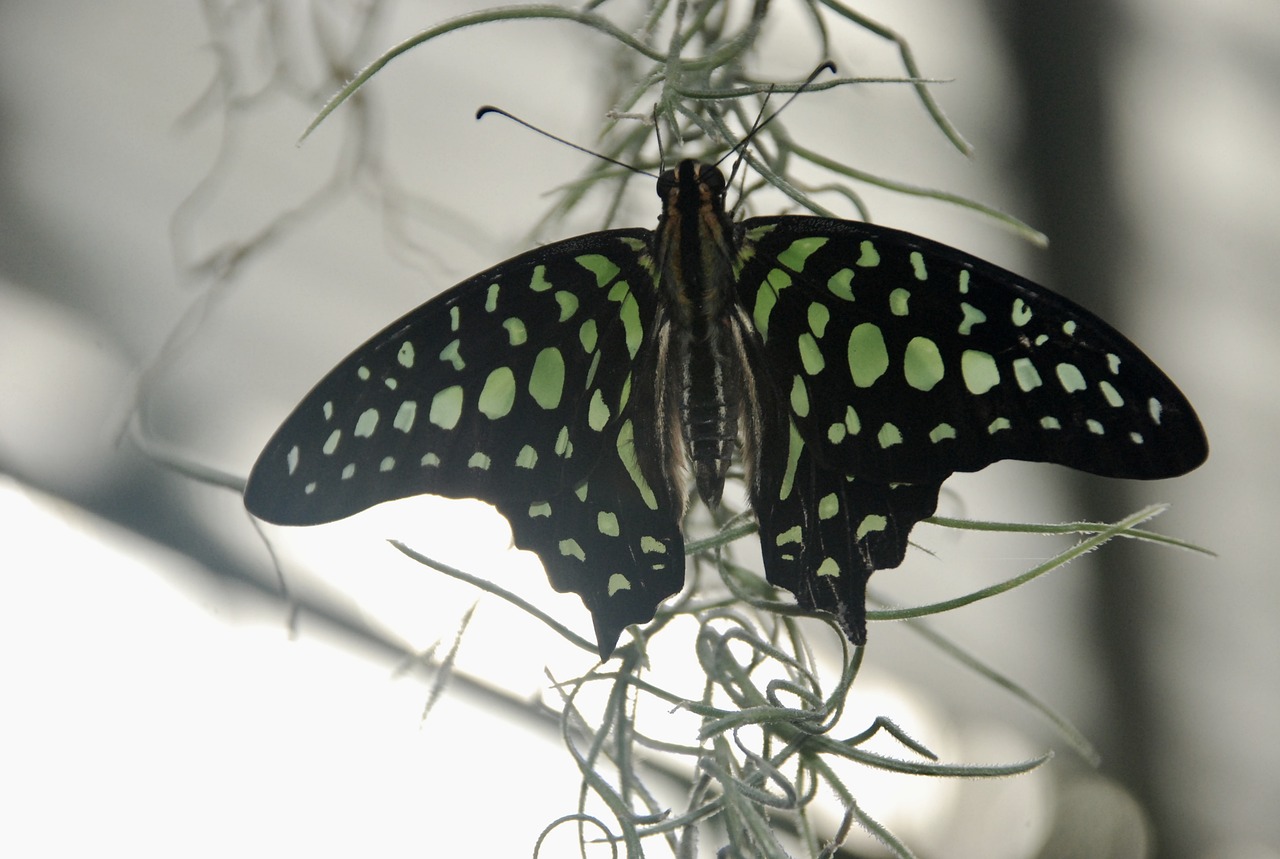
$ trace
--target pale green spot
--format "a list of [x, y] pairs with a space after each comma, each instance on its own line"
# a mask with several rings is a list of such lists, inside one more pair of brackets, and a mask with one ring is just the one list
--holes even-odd
[[423, 467], [437, 467], [442, 463], [440, 458], [435, 452], [429, 452], [422, 456], [419, 464]]
[[295, 445], [287, 453], [286, 458], [288, 473], [290, 476], [296, 471], [300, 458], [300, 451], [299, 447]]
[[1102, 424], [1098, 421], [1094, 419], [1086, 419], [1086, 425], [1089, 431], [1097, 435], [1105, 435], [1105, 430]]
[[410, 368], [414, 365], [415, 357], [415, 350], [413, 344], [408, 341], [404, 341], [398, 350], [397, 359], [400, 365], [406, 368]]
[[470, 457], [467, 464], [469, 468], [487, 471], [491, 465], [491, 458], [487, 455], [481, 452], [475, 452]]
[[799, 544], [802, 540], [802, 529], [798, 524], [785, 531], [778, 534], [775, 539], [775, 545], [779, 547], [791, 543]]
[[1063, 323], [1062, 328], [1063, 333], [1070, 337], [1074, 336], [1077, 326], [1076, 322], [1072, 320], [1069, 320]]
[[304, 494], [309, 495], [314, 494], [317, 487], [317, 483], [313, 481], [306, 484], [304, 488]]
[[919, 281], [927, 281], [928, 275], [923, 255], [918, 251], [912, 251], [909, 257], [915, 278]]
[[877, 439], [882, 449], [886, 449], [892, 446], [902, 443], [903, 439], [901, 432], [894, 424], [886, 421], [882, 426], [877, 435]]
[[943, 440], [957, 438], [957, 432], [953, 426], [945, 422], [937, 425], [930, 431], [929, 436], [931, 442], [937, 443]]
[[886, 516], [878, 514], [870, 514], [863, 518], [856, 531], [856, 539], [863, 539], [868, 533], [884, 531], [888, 525]]
[[986, 317], [985, 313], [966, 302], [962, 302], [961, 307], [963, 318], [959, 326], [958, 330], [961, 335], [968, 336], [972, 331], [973, 326], [986, 321]]
[[535, 267], [529, 286], [532, 291], [537, 292], [542, 292], [552, 288], [552, 284], [545, 279], [546, 271], [546, 265], [539, 265]]
[[524, 321], [517, 317], [511, 317], [504, 320], [502, 324], [508, 333], [509, 343], [512, 347], [523, 345], [527, 340], [527, 330]]
[[1109, 405], [1117, 408], [1124, 405], [1123, 397], [1119, 393], [1110, 383], [1104, 380], [1099, 382], [1098, 385]]
[[992, 355], [988, 353], [976, 350], [965, 350], [961, 357], [961, 372], [967, 388], [972, 394], [979, 395], [984, 394], [999, 383], [1000, 379], [999, 369]]
[[1058, 430], [1062, 428], [1060, 421], [1056, 417], [1050, 416], [1043, 416], [1039, 422], [1041, 427], [1047, 429]]
[[797, 375], [793, 377], [793, 384], [790, 395], [790, 402], [792, 411], [798, 416], [803, 418], [808, 416], [810, 408], [810, 403], [807, 389], [801, 377]]
[[602, 356], [601, 352], [597, 351], [593, 353], [591, 364], [590, 364], [587, 375], [583, 385], [584, 390], [592, 387], [597, 370]]
[[793, 241], [789, 247], [778, 255], [778, 261], [794, 271], [801, 272], [809, 256], [825, 245], [829, 239], [823, 237], [808, 237]]
[[846, 405], [845, 426], [849, 434], [856, 435], [860, 432], [861, 426], [859, 417], [852, 405]]
[[459, 371], [463, 370], [465, 366], [465, 362], [462, 358], [459, 351], [460, 341], [455, 339], [446, 344], [439, 354], [439, 360], [449, 362], [455, 371]]
[[1016, 298], [1013, 303], [1011, 316], [1011, 320], [1014, 325], [1018, 327], [1023, 327], [1030, 321], [1033, 315], [1032, 311], [1021, 298]]
[[819, 500], [818, 509], [818, 513], [820, 520], [828, 520], [838, 515], [840, 508], [840, 501], [838, 496], [834, 493], [830, 493]]
[[821, 350], [812, 334], [806, 332], [798, 337], [797, 344], [802, 364], [806, 372], [812, 376], [821, 372], [825, 366], [825, 359], [822, 354]]
[[574, 493], [580, 502], [586, 503], [589, 492], [589, 482], [584, 481], [574, 489]]
[[962, 269], [959, 274], [958, 287], [960, 294], [966, 294], [969, 292], [970, 272], [968, 269]]
[[793, 490], [798, 461], [803, 448], [803, 441], [794, 423], [790, 421], [789, 432], [789, 442], [787, 458], [783, 476], [780, 483], [778, 498], [782, 501], [788, 500]]
[[536, 467], [538, 456], [536, 449], [529, 445], [524, 445], [518, 455], [515, 461], [515, 465], [520, 468], [531, 469]]
[[1131, 441], [1135, 444], [1143, 444], [1144, 440], [1143, 436], [1137, 432], [1130, 432], [1130, 437]]
[[379, 465], [379, 472], [388, 472], [394, 469], [395, 465], [395, 461], [394, 457], [386, 456], [381, 461]]
[[1025, 357], [1019, 357], [1012, 362], [1016, 382], [1023, 392], [1028, 392], [1042, 385], [1042, 380], [1036, 368], [1030, 359]]
[[881, 329], [873, 323], [865, 322], [855, 327], [850, 335], [848, 347], [848, 361], [852, 378], [856, 386], [865, 388], [875, 383], [886, 371], [889, 365], [887, 350]]
[[552, 508], [549, 502], [542, 501], [531, 503], [528, 510], [528, 518], [538, 518], [540, 517], [549, 518], [552, 516]]
[[393, 390], [397, 389], [398, 384], [398, 380], [393, 377], [389, 377], [384, 380], [384, 384], [388, 389]]
[[619, 398], [617, 411], [622, 412], [628, 403], [632, 385], [632, 374], [628, 373], [624, 380]]
[[490, 372], [480, 393], [477, 405], [478, 410], [491, 420], [499, 419], [509, 414], [514, 404], [516, 391], [516, 381], [511, 368], [503, 366], [497, 368]]
[[821, 577], [838, 577], [841, 573], [839, 563], [830, 557], [826, 557], [819, 565], [815, 573]]
[[827, 287], [832, 294], [841, 299], [852, 302], [854, 298], [851, 285], [854, 274], [853, 270], [849, 268], [843, 268], [838, 271], [828, 280]]
[[589, 354], [596, 350], [598, 339], [598, 333], [597, 324], [594, 319], [587, 319], [581, 325], [579, 331], [579, 338], [584, 351]]
[[577, 311], [579, 304], [577, 297], [572, 293], [562, 290], [555, 292], [555, 298], [560, 307], [560, 312], [559, 321], [563, 323], [569, 320]]
[[614, 279], [619, 271], [618, 266], [605, 256], [597, 254], [588, 254], [574, 258], [577, 263], [595, 275], [598, 287], [604, 287]]
[[326, 401], [323, 405], [322, 410], [324, 419], [326, 422], [332, 419], [334, 408], [332, 401]]
[[879, 265], [880, 261], [880, 256], [872, 241], [868, 240], [863, 240], [860, 244], [860, 256], [855, 264], [860, 267], [875, 267]]
[[843, 423], [833, 423], [828, 428], [827, 437], [830, 443], [837, 445], [841, 443], [845, 439], [847, 432], [846, 428]]
[[642, 535], [640, 545], [642, 552], [652, 554], [665, 554], [666, 550], [666, 546], [659, 540], [649, 535]]
[[1068, 393], [1085, 390], [1087, 386], [1086, 380], [1080, 370], [1072, 364], [1064, 362], [1057, 365], [1056, 374], [1064, 390]]
[[558, 434], [554, 449], [555, 454], [564, 458], [568, 458], [571, 454], [572, 450], [572, 445], [569, 438], [567, 425], [562, 427]]
[[907, 316], [909, 312], [908, 303], [911, 295], [909, 290], [902, 288], [896, 288], [890, 293], [889, 300], [889, 304], [890, 310], [893, 315], [902, 317]]
[[486, 302], [484, 308], [487, 313], [492, 313], [496, 310], [498, 298], [500, 290], [500, 284], [496, 282], [489, 285], [486, 296]]
[[551, 346], [541, 350], [535, 359], [528, 383], [528, 391], [538, 405], [545, 410], [553, 410], [559, 406], [563, 392], [565, 373], [565, 365], [563, 356], [557, 347]]
[[597, 388], [593, 393], [589, 402], [588, 415], [588, 425], [597, 432], [605, 427], [611, 415], [608, 405], [604, 402], [601, 390]]
[[371, 376], [370, 370], [364, 366], [357, 367], [357, 376], [362, 381], [367, 381]]
[[826, 327], [830, 319], [830, 311], [825, 305], [819, 302], [811, 302], [808, 308], [808, 322], [810, 329], [817, 338], [824, 337]]
[[462, 412], [464, 396], [462, 387], [454, 385], [441, 390], [434, 395], [429, 412], [428, 418], [431, 423], [445, 430], [452, 430], [457, 424]]
[[349, 480], [356, 472], [356, 467], [354, 463], [349, 463], [343, 467], [341, 474], [341, 480]]
[[615, 513], [604, 511], [600, 511], [597, 515], [597, 529], [602, 535], [614, 537], [619, 536], [620, 532], [619, 523]]
[[993, 435], [998, 431], [1010, 429], [1011, 425], [1010, 421], [1004, 417], [998, 417], [989, 424], [987, 429], [988, 433]]
[[910, 386], [921, 391], [929, 391], [945, 376], [945, 367], [938, 347], [934, 341], [918, 335], [909, 341], [905, 350], [903, 365], [905, 379]]
[[411, 430], [416, 418], [417, 402], [412, 400], [406, 400], [401, 403], [393, 421], [393, 427], [407, 434]]
[[353, 434], [357, 437], [363, 437], [367, 438], [372, 436], [376, 428], [379, 421], [379, 412], [373, 408], [368, 408], [358, 418]]
[[[621, 302], [619, 310], [619, 317], [623, 324], [626, 346], [631, 358], [635, 358], [643, 338], [643, 330], [639, 313], [639, 306], [627, 283], [620, 280], [610, 292], [610, 298]], [[614, 296], [620, 292], [619, 298]]]
[[585, 553], [577, 541], [572, 538], [559, 541], [558, 546], [560, 552], [562, 556], [573, 557], [580, 561], [585, 561]]
[[1034, 345], [1039, 346], [1043, 346], [1051, 338], [1046, 334], [1041, 334], [1036, 337], [1034, 341]]
[[1161, 425], [1161, 420], [1163, 409], [1162, 403], [1157, 398], [1151, 397], [1148, 403], [1148, 409], [1152, 422], [1157, 425]]
[[338, 429], [334, 429], [327, 438], [322, 448], [322, 453], [326, 455], [332, 455], [336, 450], [341, 439], [342, 432]]
[[767, 341], [770, 315], [777, 301], [777, 293], [766, 283], [762, 283], [757, 292], [753, 312], [753, 322], [762, 339]]
[[451, 307], [450, 308], [450, 330], [455, 333], [459, 330], [460, 318], [460, 309], [456, 305]]
[[1107, 353], [1106, 357], [1109, 369], [1112, 375], [1117, 375], [1119, 372], [1121, 361], [1120, 357], [1113, 353]]
[[609, 578], [607, 587], [609, 596], [613, 596], [619, 591], [631, 589], [631, 584], [628, 578], [624, 575], [620, 573], [614, 573]]
[[622, 423], [618, 433], [616, 447], [618, 454], [647, 507], [652, 510], [658, 510], [658, 505], [654, 492], [647, 482], [640, 468], [635, 452], [634, 429], [631, 420], [627, 420]]

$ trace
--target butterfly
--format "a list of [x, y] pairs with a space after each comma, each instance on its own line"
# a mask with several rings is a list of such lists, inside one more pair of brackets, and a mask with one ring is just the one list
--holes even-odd
[[1048, 462], [1111, 477], [1149, 479], [1182, 475], [1206, 460], [1208, 443], [1194, 410], [1172, 381], [1131, 342], [1089, 311], [1006, 270], [920, 236], [868, 223], [792, 215], [733, 221], [725, 207], [726, 181], [717, 166], [686, 159], [657, 179], [662, 208], [656, 229], [619, 229], [587, 234], [531, 250], [464, 281], [408, 313], [358, 348], [318, 383], [270, 439], [251, 472], [244, 497], [248, 511], [271, 524], [310, 525], [337, 520], [385, 501], [424, 493], [489, 502], [509, 521], [516, 546], [537, 553], [555, 590], [578, 594], [592, 616], [601, 659], [608, 659], [625, 627], [651, 620], [662, 600], [682, 589], [685, 573], [682, 521], [690, 482], [707, 506], [718, 505], [731, 463], [740, 458], [769, 583], [790, 590], [802, 608], [832, 613], [852, 643], [866, 642], [865, 587], [873, 571], [901, 564], [913, 525], [932, 514], [944, 479], [1006, 459]]

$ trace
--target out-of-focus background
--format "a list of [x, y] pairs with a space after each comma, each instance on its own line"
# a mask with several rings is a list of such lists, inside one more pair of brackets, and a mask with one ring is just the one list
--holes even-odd
[[[387, 519], [268, 534], [300, 611], [290, 619], [267, 545], [221, 477], [243, 478], [268, 435], [315, 380], [367, 335], [437, 291], [528, 246], [550, 190], [581, 172], [584, 156], [501, 121], [473, 122], [475, 107], [494, 102], [589, 147], [610, 101], [600, 87], [617, 61], [609, 40], [567, 24], [512, 22], [453, 33], [393, 63], [300, 148], [295, 140], [323, 99], [327, 57], [358, 67], [411, 33], [477, 7], [475, 3], [9, 2], [0, 5], [0, 670], [0, 853], [32, 857], [126, 849], [133, 855], [507, 855], [529, 850], [541, 827], [574, 808], [576, 777], [553, 728], [504, 698], [542, 694], [545, 664], [580, 672], [592, 663], [502, 604], [481, 600], [460, 652], [461, 679], [423, 722], [430, 675], [395, 671], [405, 654], [453, 637], [475, 593], [401, 561], [379, 538], [392, 527], [432, 553], [518, 588], [582, 631], [590, 625], [578, 600], [551, 594], [534, 559], [508, 552], [502, 520], [454, 525], [459, 504], [411, 504]], [[789, 110], [794, 133], [838, 158], [879, 175], [962, 193], [1012, 212], [1050, 235], [1046, 252], [971, 212], [932, 201], [868, 191], [874, 219], [953, 244], [1035, 278], [1099, 312], [1146, 349], [1195, 403], [1211, 440], [1209, 464], [1174, 482], [1123, 485], [1015, 463], [954, 480], [943, 512], [1026, 522], [1115, 518], [1154, 501], [1174, 505], [1152, 527], [1215, 549], [1219, 557], [1118, 544], [1028, 587], [938, 619], [937, 626], [1077, 722], [1103, 754], [1096, 771], [1062, 748], [1040, 719], [893, 624], [874, 625], [866, 662], [868, 709], [903, 718], [955, 760], [1010, 760], [1061, 750], [1041, 772], [1008, 782], [869, 787], [866, 801], [926, 856], [1143, 856], [1267, 859], [1280, 856], [1280, 745], [1272, 726], [1280, 701], [1280, 591], [1271, 539], [1280, 484], [1276, 237], [1280, 234], [1280, 14], [1257, 0], [1115, 0], [1052, 4], [988, 1], [856, 2], [858, 10], [906, 35], [943, 106], [977, 150], [966, 160], [935, 131], [907, 86], [875, 85], [802, 97]], [[963, 593], [1053, 553], [1028, 540], [976, 540], [922, 527], [916, 538], [935, 552], [872, 579], [878, 593], [903, 604]], [[807, 18], [774, 4], [779, 21], [760, 63], [774, 75], [802, 78], [820, 59]], [[893, 47], [847, 25], [832, 26], [833, 57], [849, 75], [903, 75]], [[622, 224], [651, 225], [656, 203], [647, 187], [624, 206]], [[213, 485], [159, 466], [155, 453], [208, 469]], [[600, 227], [583, 212], [538, 237], [552, 239]], [[619, 21], [639, 21], [635, 8], [604, 8]], [[153, 448], [148, 457], [132, 439], [130, 420]], [[877, 855], [870, 841], [855, 841], [849, 855]]]

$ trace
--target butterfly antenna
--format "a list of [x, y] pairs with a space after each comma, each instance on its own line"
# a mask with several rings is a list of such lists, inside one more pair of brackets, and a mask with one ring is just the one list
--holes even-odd
[[651, 176], [647, 172], [635, 166], [572, 142], [547, 131], [500, 108], [488, 104], [478, 108], [475, 119], [479, 120], [488, 114], [497, 114], [547, 138], [562, 144], [570, 148], [640, 175]]
[[771, 86], [767, 91], [755, 123], [748, 133], [737, 143], [718, 161], [717, 165], [735, 154], [739, 156], [731, 167], [728, 182], [731, 184], [742, 161], [746, 145], [756, 136], [800, 95], [805, 92], [817, 77], [825, 71], [836, 72], [837, 68], [833, 61], [827, 61], [814, 69], [805, 80], [776, 111], [765, 118], [764, 114], [768, 101], [775, 89]]

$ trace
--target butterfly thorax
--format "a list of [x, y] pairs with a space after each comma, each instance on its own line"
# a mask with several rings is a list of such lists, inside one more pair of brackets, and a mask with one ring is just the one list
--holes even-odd
[[655, 237], [655, 255], [664, 317], [659, 334], [668, 357], [661, 372], [659, 401], [672, 437], [679, 426], [679, 439], [671, 438], [674, 451], [682, 447], [692, 467], [699, 494], [710, 507], [717, 505], [738, 440], [742, 392], [739, 349], [732, 320], [736, 312], [733, 261], [736, 254], [732, 225], [724, 206], [725, 179], [717, 167], [686, 160], [660, 177], [657, 190], [664, 203]]

